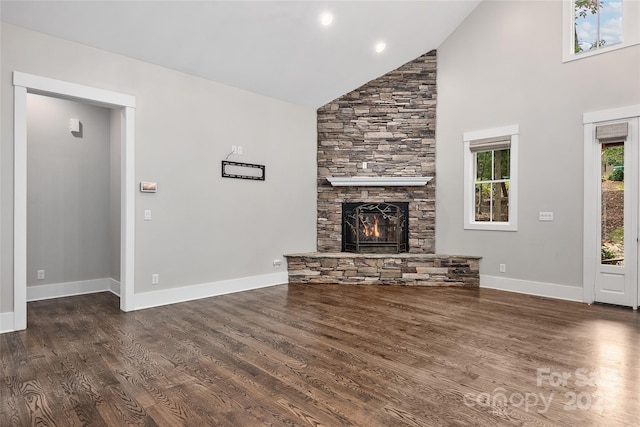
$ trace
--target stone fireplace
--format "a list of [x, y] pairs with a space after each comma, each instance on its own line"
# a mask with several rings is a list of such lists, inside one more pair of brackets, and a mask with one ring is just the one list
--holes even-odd
[[290, 283], [358, 283], [475, 286], [479, 284], [478, 257], [435, 255], [435, 180], [436, 72], [436, 53], [435, 49], [318, 109], [317, 253], [287, 255]]
[[434, 253], [435, 248], [435, 157], [436, 95], [436, 52], [432, 51], [377, 79], [329, 103], [318, 110], [318, 252], [342, 252], [342, 203], [408, 203], [408, 253]]

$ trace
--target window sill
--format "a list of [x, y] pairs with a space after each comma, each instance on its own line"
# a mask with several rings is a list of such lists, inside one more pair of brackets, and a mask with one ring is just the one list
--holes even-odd
[[474, 230], [495, 231], [517, 231], [517, 225], [508, 223], [477, 223], [467, 223], [464, 225], [464, 229]]
[[563, 63], [570, 62], [603, 54], [634, 46], [640, 45], [640, 42], [634, 42], [632, 43], [621, 43], [611, 46], [602, 48], [592, 51], [583, 52], [578, 54], [571, 52], [563, 52]]

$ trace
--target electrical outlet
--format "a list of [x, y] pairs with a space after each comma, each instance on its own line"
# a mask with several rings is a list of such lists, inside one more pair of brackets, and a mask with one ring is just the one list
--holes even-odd
[[367, 169], [367, 162], [362, 162], [362, 169]]
[[243, 153], [243, 148], [242, 146], [238, 146], [237, 149], [237, 153], [238, 155], [242, 155]]
[[151, 281], [152, 285], [159, 284], [159, 274], [155, 273], [156, 274], [152, 274], [152, 276]]
[[275, 260], [273, 261], [273, 265], [275, 268], [279, 268], [281, 265], [281, 260]]
[[236, 145], [232, 145], [231, 148], [232, 155], [233, 154], [238, 154], [238, 147]]
[[37, 270], [37, 280], [44, 280], [45, 278], [45, 270]]
[[501, 273], [505, 273], [506, 271], [506, 264], [500, 264], [499, 266], [499, 270]]

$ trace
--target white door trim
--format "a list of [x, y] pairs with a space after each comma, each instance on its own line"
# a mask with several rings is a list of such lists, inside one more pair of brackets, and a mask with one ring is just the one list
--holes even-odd
[[26, 290], [27, 258], [26, 244], [27, 222], [27, 114], [26, 105], [27, 93], [34, 93], [66, 99], [74, 100], [121, 111], [122, 116], [121, 229], [121, 279], [120, 308], [124, 311], [134, 310], [134, 249], [135, 235], [134, 231], [135, 197], [135, 104], [136, 100], [133, 96], [15, 71], [13, 75], [14, 93], [14, 330], [26, 330], [26, 313], [27, 294]]
[[[593, 207], [599, 205], [599, 181], [593, 179], [593, 170], [598, 170], [600, 166], [599, 147], [594, 141], [594, 127], [596, 123], [619, 120], [632, 119], [640, 120], [640, 104], [612, 109], [583, 113], [584, 137], [583, 145], [584, 153], [584, 204], [583, 213], [584, 217], [583, 232], [583, 301], [592, 304], [595, 300], [595, 283], [596, 267], [600, 260], [597, 256], [599, 252], [597, 235], [594, 231], [594, 225], [598, 224], [600, 220], [596, 211]], [[637, 280], [640, 275], [640, 262], [637, 262], [639, 268], [632, 272], [634, 282], [636, 286], [632, 289], [633, 295], [632, 306], [635, 311], [640, 303], [640, 293], [638, 289]], [[630, 215], [639, 216], [636, 199], [631, 207]], [[640, 185], [637, 181], [637, 171], [633, 171], [633, 178], [636, 183], [636, 187]], [[633, 229], [637, 246], [638, 244], [638, 231]]]

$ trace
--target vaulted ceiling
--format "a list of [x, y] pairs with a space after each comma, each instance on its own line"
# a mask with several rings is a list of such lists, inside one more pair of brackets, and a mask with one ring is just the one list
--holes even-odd
[[[439, 46], [478, 4], [481, 0], [413, 1], [182, 1], [2, 1], [0, 15], [2, 21], [247, 90], [309, 107], [316, 108], [362, 85]], [[329, 11], [334, 19], [329, 25], [321, 25], [320, 16]], [[383, 41], [387, 47], [378, 54], [374, 46]]]

